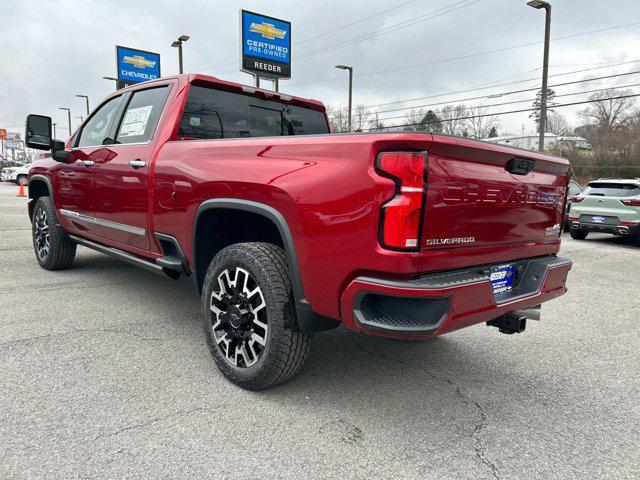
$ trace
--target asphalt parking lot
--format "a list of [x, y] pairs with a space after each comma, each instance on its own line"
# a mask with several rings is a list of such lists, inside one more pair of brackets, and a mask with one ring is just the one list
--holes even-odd
[[343, 329], [317, 335], [309, 363], [299, 376], [283, 386], [257, 393], [244, 391], [227, 382], [217, 371], [207, 349], [201, 327], [199, 300], [189, 279], [171, 281], [79, 246], [74, 269], [52, 273], [39, 269], [32, 250], [25, 198], [16, 198], [17, 186], [4, 183], [0, 184], [0, 410], [0, 478], [119, 478], [123, 477], [238, 478], [634, 478], [640, 477], [640, 249], [623, 240], [599, 234], [579, 243], [564, 235], [562, 253], [574, 260], [567, 295], [544, 305], [542, 322], [530, 322], [524, 334], [508, 336], [481, 325], [423, 342], [409, 343], [362, 336]]

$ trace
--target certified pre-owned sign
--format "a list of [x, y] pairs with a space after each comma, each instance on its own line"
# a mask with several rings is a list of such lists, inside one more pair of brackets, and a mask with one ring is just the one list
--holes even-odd
[[291, 74], [291, 22], [247, 11], [241, 9], [241, 58], [243, 71], [265, 78], [290, 78]]
[[155, 79], [160, 77], [160, 55], [156, 53], [120, 46], [116, 46], [116, 56], [118, 88], [122, 88], [137, 83]]

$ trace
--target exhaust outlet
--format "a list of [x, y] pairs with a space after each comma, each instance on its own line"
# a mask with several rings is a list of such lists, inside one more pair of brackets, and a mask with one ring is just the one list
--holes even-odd
[[518, 310], [511, 313], [513, 315], [517, 316], [524, 317], [530, 320], [540, 321], [541, 315], [541, 305], [536, 305], [538, 306], [531, 307], [527, 309]]
[[571, 225], [571, 229], [573, 230], [577, 230], [579, 227], [579, 225], [574, 223]]
[[629, 234], [629, 228], [625, 226], [621, 227], [618, 227], [618, 233], [625, 235]]

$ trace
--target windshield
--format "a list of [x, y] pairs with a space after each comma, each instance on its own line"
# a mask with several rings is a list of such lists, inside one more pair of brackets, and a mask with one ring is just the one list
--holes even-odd
[[627, 183], [591, 182], [583, 193], [586, 195], [612, 197], [631, 197], [640, 195], [640, 188], [639, 184]]

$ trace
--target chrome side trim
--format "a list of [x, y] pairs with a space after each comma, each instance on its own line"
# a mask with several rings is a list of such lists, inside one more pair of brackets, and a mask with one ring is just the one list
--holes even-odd
[[129, 225], [111, 221], [89, 216], [65, 209], [60, 209], [59, 212], [62, 215], [79, 220], [115, 229], [142, 236], [144, 236], [146, 231], [144, 228], [137, 227]]
[[95, 223], [95, 218], [72, 211], [64, 209], [60, 209], [59, 212], [61, 215], [65, 216], [90, 223]]
[[105, 220], [99, 218], [95, 218], [95, 223], [99, 225], [119, 230], [138, 235], [143, 236], [145, 235], [145, 229], [143, 228], [133, 226], [116, 222]]

